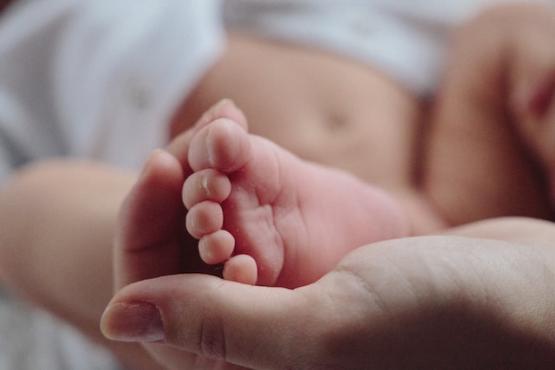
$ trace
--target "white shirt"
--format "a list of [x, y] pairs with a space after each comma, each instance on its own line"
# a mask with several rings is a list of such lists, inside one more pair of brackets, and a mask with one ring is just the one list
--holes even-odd
[[8, 169], [24, 162], [51, 156], [70, 156], [90, 158], [128, 167], [138, 166], [152, 148], [162, 145], [167, 140], [170, 115], [183, 97], [195, 84], [202, 73], [217, 57], [224, 39], [218, 0], [191, 1], [173, 0], [140, 1], [132, 0], [33, 0], [15, 4], [0, 21], [0, 174], [5, 175]]

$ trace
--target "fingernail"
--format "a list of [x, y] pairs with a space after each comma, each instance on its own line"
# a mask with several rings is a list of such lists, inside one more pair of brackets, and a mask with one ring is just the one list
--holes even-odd
[[143, 166], [139, 177], [144, 177], [148, 172], [154, 159], [158, 154], [160, 151], [160, 149], [154, 149], [149, 155], [145, 162], [145, 163]]
[[176, 159], [170, 153], [162, 149], [156, 149], [152, 151], [145, 164], [140, 175], [140, 178], [147, 178], [150, 171], [154, 168], [160, 169], [162, 167], [171, 167]]
[[102, 317], [101, 326], [102, 333], [109, 339], [127, 342], [156, 342], [164, 340], [164, 332], [162, 319], [159, 311], [155, 305], [148, 303], [139, 302], [135, 303], [118, 303], [112, 304], [107, 308]]
[[215, 108], [221, 108], [222, 106], [229, 105], [235, 106], [234, 101], [229, 98], [223, 98], [216, 104]]

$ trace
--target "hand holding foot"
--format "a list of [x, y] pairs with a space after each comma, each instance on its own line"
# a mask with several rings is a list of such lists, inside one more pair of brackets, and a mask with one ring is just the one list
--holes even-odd
[[[248, 134], [243, 114], [229, 102], [223, 102], [208, 111], [193, 128], [180, 136], [169, 145], [169, 153], [160, 150], [153, 154], [122, 208], [115, 246], [115, 278], [117, 290], [135, 282], [171, 275], [194, 272], [216, 272], [208, 265], [225, 262], [225, 278], [242, 282], [298, 286], [316, 279], [333, 267], [344, 254], [368, 241], [399, 236], [406, 232], [406, 222], [398, 206], [384, 192], [366, 185], [351, 176], [304, 162], [266, 140]], [[220, 367], [227, 369], [239, 368], [221, 360], [209, 360], [206, 356], [148, 343], [145, 347], [168, 368]], [[150, 328], [133, 331], [128, 321], [145, 319], [154, 307], [130, 303], [118, 307], [125, 310], [137, 308], [138, 312], [128, 315], [127, 321], [105, 320], [104, 329], [107, 334], [119, 330], [131, 330], [126, 340], [147, 336], [150, 341], [159, 339], [153, 328], [161, 322], [155, 320], [150, 322]], [[185, 225], [191, 234], [200, 239], [199, 245], [184, 232]]]
[[[550, 242], [543, 243], [546, 247], [457, 237], [422, 237], [381, 242], [354, 250], [331, 272], [314, 284], [294, 290], [239, 284], [204, 275], [168, 276], [132, 284], [117, 293], [103, 317], [104, 332], [113, 339], [139, 341], [155, 339], [179, 349], [180, 356], [198, 356], [197, 363], [169, 362], [168, 356], [161, 359], [169, 369], [207, 369], [219, 363], [222, 369], [232, 368], [231, 363], [255, 369], [403, 369], [410, 367], [435, 369], [446, 368], [461, 369], [522, 368], [549, 369], [555, 360], [554, 323], [552, 316], [554, 278], [546, 279], [545, 271], [554, 268], [547, 263], [554, 258]], [[489, 228], [504, 236], [518, 235], [518, 222], [494, 222], [474, 228], [478, 234], [486, 235]], [[532, 220], [534, 235], [554, 235], [553, 226]], [[463, 232], [471, 236], [474, 227], [468, 226]], [[206, 357], [215, 359], [213, 363], [207, 362]], [[522, 231], [529, 229], [525, 222]]]

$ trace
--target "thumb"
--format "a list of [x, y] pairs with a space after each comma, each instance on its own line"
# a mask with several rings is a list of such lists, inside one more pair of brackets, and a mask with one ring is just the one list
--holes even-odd
[[322, 317], [310, 314], [318, 305], [311, 303], [307, 295], [287, 289], [245, 285], [220, 279], [212, 276], [195, 274], [160, 277], [131, 284], [119, 291], [109, 304], [102, 318], [101, 327], [105, 336], [113, 340], [166, 343], [193, 354], [222, 360], [251, 368], [274, 368], [278, 363], [280, 368], [287, 368], [294, 347], [295, 361], [299, 361], [299, 352], [304, 351], [310, 352], [309, 338], [319, 337], [310, 333], [310, 328], [317, 328], [322, 325], [310, 325], [306, 317]]

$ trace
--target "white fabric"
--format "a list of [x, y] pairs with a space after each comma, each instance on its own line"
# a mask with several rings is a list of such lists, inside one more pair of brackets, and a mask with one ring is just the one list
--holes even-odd
[[170, 115], [179, 101], [195, 84], [200, 75], [215, 60], [223, 41], [219, 1], [212, 0], [194, 1], [170, 0], [145, 1], [125, 0], [35, 0], [16, 4], [0, 21], [0, 144], [10, 147], [12, 153], [2, 163], [4, 171], [8, 160], [12, 166], [22, 161], [45, 157], [66, 155], [96, 159], [127, 167], [138, 166], [152, 149], [163, 144], [167, 140]]
[[[357, 59], [365, 63], [376, 66], [392, 78], [417, 94], [424, 95], [433, 91], [437, 84], [450, 34], [456, 26], [485, 7], [511, 0], [307, 0], [228, 0], [224, 2], [227, 26], [234, 29], [280, 40], [285, 40], [331, 51]], [[547, 0], [543, 2], [555, 2]]]
[[113, 370], [120, 369], [119, 365], [113, 360], [112, 355], [105, 350], [89, 342], [73, 328], [57, 320], [44, 312], [37, 310], [33, 310], [14, 300], [0, 299], [0, 369], [11, 370]]

